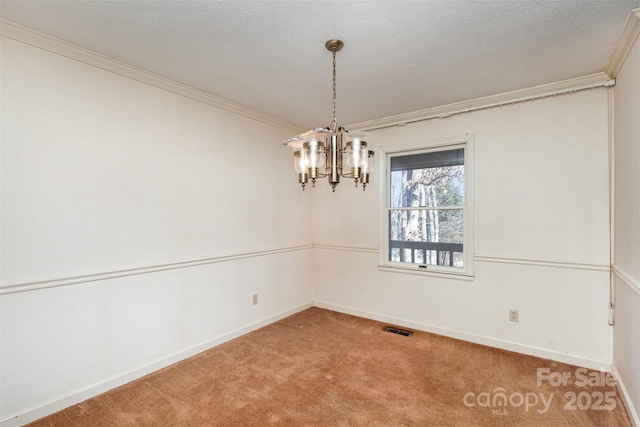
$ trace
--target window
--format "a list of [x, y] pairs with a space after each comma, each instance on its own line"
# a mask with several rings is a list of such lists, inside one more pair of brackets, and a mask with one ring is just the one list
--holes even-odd
[[381, 267], [397, 268], [422, 272], [468, 275], [472, 274], [472, 254], [471, 205], [472, 193], [471, 189], [472, 137], [466, 136], [452, 140], [439, 141], [416, 148], [382, 150], [383, 174], [385, 182], [383, 186], [384, 207], [380, 255]]

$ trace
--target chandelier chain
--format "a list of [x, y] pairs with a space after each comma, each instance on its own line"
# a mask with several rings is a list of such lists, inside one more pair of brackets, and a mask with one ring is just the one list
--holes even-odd
[[333, 50], [333, 105], [333, 124], [332, 131], [335, 132], [337, 131], [336, 107], [336, 50]]

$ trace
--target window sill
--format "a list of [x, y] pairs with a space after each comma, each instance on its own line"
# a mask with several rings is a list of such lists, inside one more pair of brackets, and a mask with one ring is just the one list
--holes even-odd
[[423, 276], [436, 277], [453, 280], [474, 281], [475, 277], [473, 274], [466, 272], [449, 272], [434, 270], [419, 269], [416, 267], [405, 267], [385, 265], [378, 265], [378, 270], [381, 271], [405, 274], [419, 275]]

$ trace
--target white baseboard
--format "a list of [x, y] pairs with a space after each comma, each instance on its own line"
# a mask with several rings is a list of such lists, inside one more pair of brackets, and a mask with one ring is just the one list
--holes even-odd
[[474, 343], [547, 359], [596, 370], [603, 370], [607, 372], [611, 372], [611, 362], [577, 356], [503, 340], [434, 326], [397, 318], [364, 311], [358, 309], [336, 305], [320, 301], [315, 301], [314, 306], [383, 322], [458, 339]]
[[630, 397], [623, 381], [619, 373], [614, 365], [612, 365], [612, 372], [617, 384], [619, 390], [622, 396], [627, 412], [632, 423], [634, 427], [640, 427], [640, 414], [634, 406]]
[[77, 391], [16, 415], [0, 420], [0, 427], [16, 427], [24, 425], [63, 409], [79, 403], [156, 371], [190, 357], [228, 341], [270, 324], [313, 306], [311, 302], [298, 307], [269, 317], [192, 347], [150, 363], [144, 366]]

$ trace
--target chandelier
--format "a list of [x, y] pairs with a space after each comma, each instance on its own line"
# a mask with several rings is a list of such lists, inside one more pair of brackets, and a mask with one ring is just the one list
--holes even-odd
[[[294, 151], [294, 167], [303, 190], [310, 179], [314, 188], [317, 179], [326, 177], [334, 193], [341, 177], [354, 179], [356, 188], [360, 182], [364, 191], [369, 182], [369, 178], [374, 166], [374, 151], [367, 148], [367, 142], [368, 134], [351, 134], [342, 127], [338, 127], [336, 117], [336, 53], [342, 49], [344, 44], [341, 40], [331, 39], [325, 43], [326, 49], [333, 53], [333, 121], [330, 127], [317, 128], [293, 137], [283, 142], [284, 145], [288, 145]], [[347, 170], [343, 171], [343, 164], [347, 164]]]

